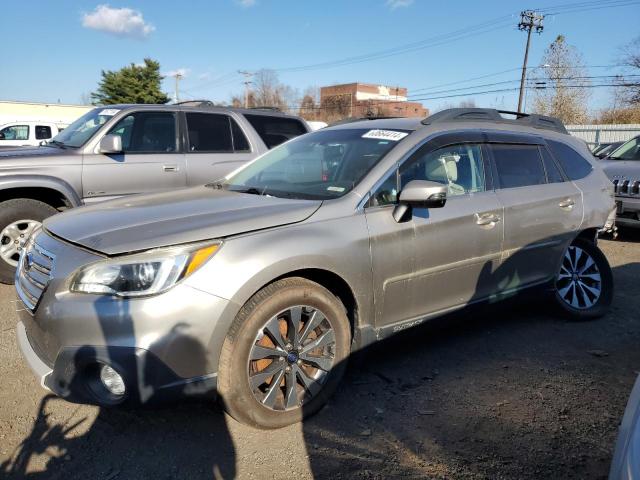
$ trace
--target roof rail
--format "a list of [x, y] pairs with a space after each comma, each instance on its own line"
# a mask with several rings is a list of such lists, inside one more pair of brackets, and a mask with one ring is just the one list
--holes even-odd
[[368, 116], [364, 117], [351, 117], [339, 120], [328, 125], [333, 126], [352, 123], [361, 121], [374, 120], [393, 119], [400, 118], [404, 118], [406, 117], [386, 116]]
[[188, 100], [186, 101], [178, 102], [173, 105], [177, 105], [184, 106], [201, 107], [214, 107], [215, 105], [212, 101], [208, 100]]
[[270, 111], [281, 112], [281, 110], [279, 107], [273, 106], [261, 106], [259, 107], [249, 107], [250, 110], [261, 110]]
[[[536, 128], [552, 130], [564, 134], [568, 133], [563, 123], [559, 118], [535, 114], [528, 114], [503, 110], [484, 108], [451, 108], [436, 113], [424, 119], [421, 123], [425, 125], [455, 121], [474, 121], [478, 120], [499, 123], [523, 125]], [[514, 118], [506, 118], [502, 115], [508, 115], [516, 117]]]

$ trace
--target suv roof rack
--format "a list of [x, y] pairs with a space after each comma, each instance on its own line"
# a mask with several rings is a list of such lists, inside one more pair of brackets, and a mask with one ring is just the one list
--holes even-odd
[[400, 118], [404, 118], [406, 117], [386, 116], [367, 116], [365, 117], [352, 117], [340, 120], [339, 120], [328, 125], [330, 126], [334, 126], [351, 123], [362, 121], [373, 120], [395, 119]]
[[[501, 110], [486, 108], [451, 108], [436, 113], [424, 119], [421, 123], [425, 125], [455, 121], [471, 121], [475, 120], [488, 121], [498, 123], [524, 125], [535, 128], [552, 130], [564, 134], [568, 133], [563, 123], [559, 118], [535, 114], [530, 114]], [[515, 119], [506, 118], [502, 115], [513, 115]]]
[[188, 101], [183, 101], [175, 103], [174, 105], [186, 106], [197, 107], [215, 107], [215, 105], [212, 101], [208, 100], [186, 100]]
[[281, 110], [279, 107], [273, 106], [261, 106], [259, 107], [249, 107], [249, 110], [261, 110], [270, 111], [281, 112]]

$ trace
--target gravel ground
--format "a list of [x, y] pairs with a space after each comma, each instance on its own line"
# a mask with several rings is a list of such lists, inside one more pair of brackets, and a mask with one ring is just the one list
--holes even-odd
[[558, 319], [535, 297], [519, 298], [500, 305], [475, 308], [404, 333], [375, 347], [352, 371], [328, 407], [303, 424], [269, 432], [255, 431], [225, 417], [214, 404], [197, 402], [131, 412], [74, 405], [45, 394], [20, 356], [15, 341], [15, 321], [12, 287], [0, 287], [0, 478], [74, 479], [255, 478], [606, 478], [618, 427], [629, 394], [640, 369], [640, 324], [639, 320], [640, 234], [629, 234], [616, 241], [600, 242], [614, 270], [616, 293], [611, 314], [595, 322], [573, 323]]

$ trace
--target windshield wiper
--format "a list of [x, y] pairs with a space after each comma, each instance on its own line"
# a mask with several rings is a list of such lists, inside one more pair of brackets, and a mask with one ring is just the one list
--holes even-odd
[[64, 143], [57, 140], [51, 140], [45, 145], [54, 145], [60, 148], [64, 149], [68, 148], [67, 147]]

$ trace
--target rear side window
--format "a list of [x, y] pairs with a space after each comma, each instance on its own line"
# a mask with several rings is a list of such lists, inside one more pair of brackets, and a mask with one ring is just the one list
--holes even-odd
[[490, 147], [495, 161], [495, 165], [497, 172], [499, 188], [511, 188], [544, 184], [546, 183], [545, 174], [538, 146], [534, 145], [519, 145], [491, 144]]
[[549, 183], [560, 183], [564, 181], [564, 179], [557, 165], [549, 152], [546, 147], [540, 147], [540, 149], [547, 174], [547, 179]]
[[200, 113], [186, 113], [189, 144], [188, 150], [192, 152], [233, 152], [233, 143], [231, 133], [231, 126], [227, 115]]
[[250, 146], [248, 141], [243, 131], [238, 125], [236, 121], [230, 118], [232, 133], [234, 148], [234, 152], [250, 152]]
[[36, 139], [40, 140], [44, 139], [48, 139], [52, 137], [51, 128], [52, 127], [46, 126], [41, 126], [39, 125], [35, 127], [35, 131]]
[[296, 119], [283, 117], [262, 115], [246, 114], [245, 117], [250, 123], [264, 142], [266, 146], [270, 149], [300, 135], [308, 133], [302, 122]]
[[548, 144], [554, 156], [561, 166], [569, 179], [576, 180], [586, 177], [593, 169], [592, 165], [581, 155], [572, 148], [565, 144], [557, 141], [548, 140]]

